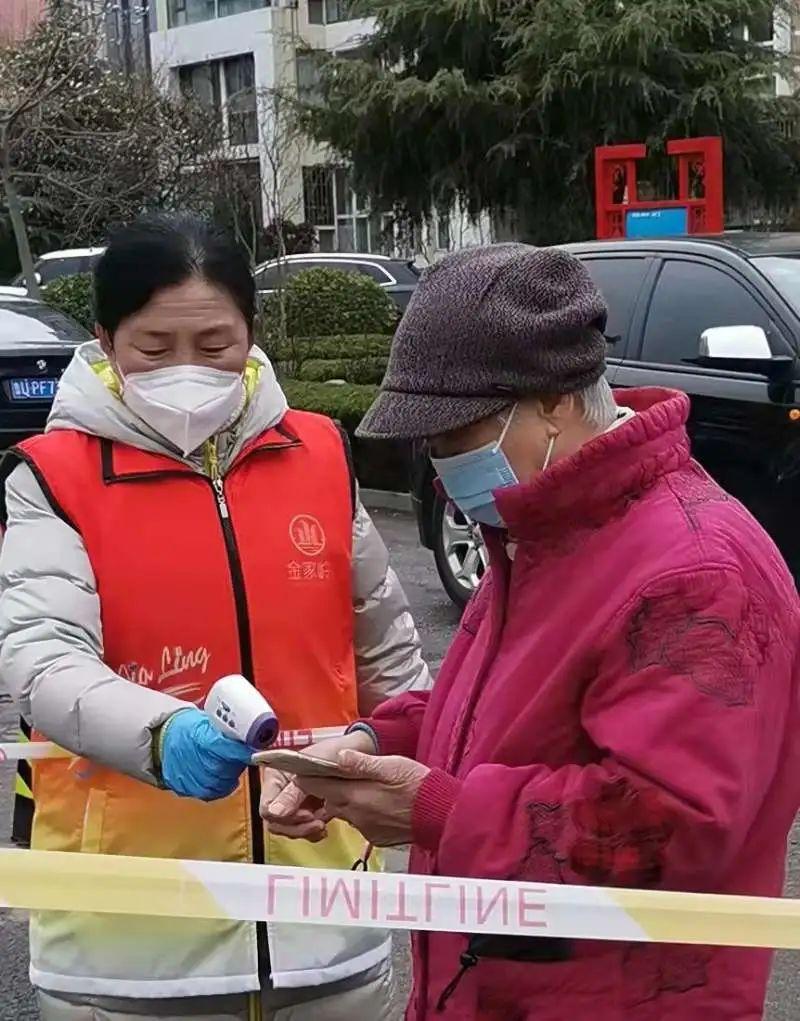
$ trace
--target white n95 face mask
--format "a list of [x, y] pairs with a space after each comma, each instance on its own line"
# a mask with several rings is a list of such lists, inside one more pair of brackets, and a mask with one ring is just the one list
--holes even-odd
[[245, 397], [243, 380], [241, 373], [194, 365], [181, 365], [131, 374], [123, 378], [122, 400], [130, 410], [171, 443], [186, 457], [208, 440], [233, 422], [242, 409]]

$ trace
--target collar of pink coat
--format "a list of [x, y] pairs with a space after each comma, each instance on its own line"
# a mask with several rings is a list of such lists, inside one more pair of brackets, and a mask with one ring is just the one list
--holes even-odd
[[619, 513], [660, 478], [688, 461], [690, 454], [686, 425], [690, 402], [686, 395], [672, 390], [648, 388], [618, 392], [618, 403], [635, 411], [636, 416], [620, 427], [597, 437], [582, 447], [572, 456], [559, 461], [527, 483], [496, 491], [495, 496], [498, 509], [512, 536], [518, 539], [541, 539], [551, 532], [563, 533], [575, 528], [598, 527]]

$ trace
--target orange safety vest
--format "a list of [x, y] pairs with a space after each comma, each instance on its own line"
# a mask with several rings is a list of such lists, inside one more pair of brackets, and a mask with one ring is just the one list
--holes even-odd
[[[354, 489], [347, 448], [335, 424], [319, 416], [290, 411], [280, 425], [245, 446], [223, 479], [215, 481], [170, 458], [73, 431], [54, 431], [25, 441], [15, 450], [34, 472], [55, 512], [81, 534], [99, 593], [105, 663], [126, 680], [201, 705], [215, 679], [242, 672], [264, 694], [287, 730], [342, 725], [357, 717], [351, 576]], [[307, 961], [297, 932], [281, 939], [278, 931], [233, 923], [40, 913], [32, 951], [33, 984], [59, 991], [121, 996], [184, 996], [255, 990], [268, 950], [275, 984], [311, 985], [344, 977], [376, 962], [383, 937], [360, 941], [349, 958], [341, 953], [341, 934], [327, 933]], [[209, 804], [176, 796], [100, 766], [50, 759], [33, 768], [34, 821], [32, 847], [53, 850], [349, 868], [362, 852], [365, 839], [344, 824], [335, 825], [322, 845], [288, 841], [269, 835], [259, 818], [259, 772], [251, 769], [234, 796]], [[342, 967], [324, 960], [326, 942]]]

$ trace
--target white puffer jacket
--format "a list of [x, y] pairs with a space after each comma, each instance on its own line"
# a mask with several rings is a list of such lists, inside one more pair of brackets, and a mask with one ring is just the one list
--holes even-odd
[[[34, 727], [68, 750], [140, 779], [154, 781], [151, 733], [179, 705], [171, 696], [132, 684], [113, 673], [102, 661], [103, 642], [99, 599], [89, 559], [80, 536], [54, 512], [29, 467], [20, 464], [6, 482], [7, 531], [0, 556], [0, 677]], [[383, 701], [412, 688], [429, 688], [430, 678], [404, 592], [389, 563], [388, 552], [368, 514], [359, 503], [353, 522], [353, 590], [359, 709], [366, 716]], [[61, 381], [47, 429], [74, 429], [180, 459], [180, 455], [129, 411], [109, 389], [96, 366], [105, 359], [98, 343], [92, 342], [80, 347]], [[251, 356], [264, 364], [236, 438], [221, 458], [222, 474], [247, 442], [280, 419], [286, 408], [285, 399], [266, 356], [254, 348]]]
[[[20, 463], [6, 480], [7, 529], [0, 554], [0, 679], [17, 700], [22, 714], [35, 729], [75, 754], [155, 785], [152, 732], [184, 703], [168, 694], [130, 683], [104, 663], [100, 599], [89, 557], [80, 535], [54, 511], [30, 468]], [[411, 689], [429, 687], [431, 682], [405, 596], [389, 562], [386, 548], [363, 506], [357, 505], [353, 526], [353, 605], [359, 712], [368, 716], [380, 702]], [[123, 987], [99, 959], [85, 962], [82, 977], [60, 958], [71, 953], [69, 939], [50, 941], [44, 949], [33, 930], [31, 975], [36, 986], [81, 995], [176, 996], [210, 994], [258, 988], [252, 941], [233, 935], [213, 960], [213, 977], [187, 980], [161, 961], [162, 976], [149, 979], [144, 972]], [[80, 347], [61, 382], [47, 429], [76, 429], [180, 460], [180, 454], [128, 410], [113, 390], [113, 377], [97, 342]], [[380, 930], [316, 928], [312, 937], [305, 926], [271, 927], [270, 952], [273, 980], [277, 985], [315, 985], [364, 975], [388, 954], [391, 944]], [[236, 429], [218, 439], [219, 468], [224, 476], [243, 445], [280, 420], [286, 410], [286, 400], [264, 355], [254, 349], [249, 377], [255, 387]], [[202, 463], [186, 462], [201, 472]]]

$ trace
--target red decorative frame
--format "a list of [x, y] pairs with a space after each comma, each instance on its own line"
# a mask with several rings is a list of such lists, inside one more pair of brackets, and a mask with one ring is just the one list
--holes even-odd
[[678, 159], [678, 198], [669, 200], [639, 201], [637, 189], [637, 162], [647, 156], [647, 147], [643, 144], [598, 147], [595, 151], [596, 230], [598, 239], [624, 238], [626, 234], [626, 213], [632, 210], [687, 209], [688, 234], [715, 234], [724, 231], [723, 188], [723, 161], [722, 140], [718, 137], [699, 138], [667, 141], [667, 154]]

